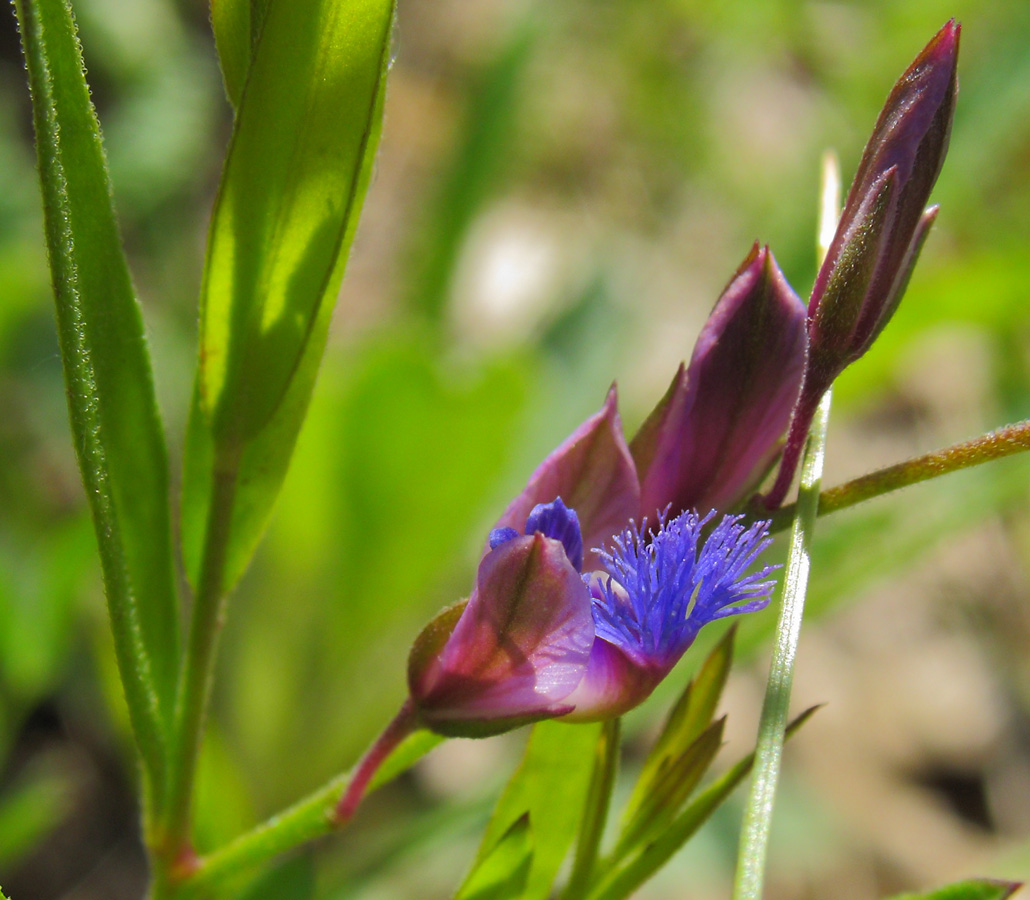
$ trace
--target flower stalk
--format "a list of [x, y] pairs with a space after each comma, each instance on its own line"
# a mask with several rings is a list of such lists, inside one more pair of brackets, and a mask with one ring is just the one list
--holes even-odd
[[[914, 484], [1030, 450], [1030, 420], [1024, 420], [992, 431], [967, 441], [952, 445], [873, 472], [824, 491], [819, 496], [817, 515], [823, 516], [876, 497], [888, 494]], [[790, 504], [769, 515], [771, 533], [783, 530], [794, 520], [797, 510], [796, 504]]]

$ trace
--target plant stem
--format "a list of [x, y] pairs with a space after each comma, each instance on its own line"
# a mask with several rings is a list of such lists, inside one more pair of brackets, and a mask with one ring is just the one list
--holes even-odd
[[[1018, 453], [1030, 450], [1030, 420], [1024, 420], [977, 437], [876, 471], [822, 492], [819, 496], [817, 515], [822, 516], [907, 486]], [[771, 531], [783, 530], [794, 520], [797, 504], [789, 504], [771, 515]]]
[[[301, 844], [327, 834], [345, 823], [337, 817], [337, 808], [356, 781], [360, 771], [365, 766], [363, 796], [371, 788], [382, 786], [407, 769], [439, 742], [439, 738], [425, 731], [412, 733], [410, 711], [406, 705], [351, 772], [339, 775], [288, 809], [275, 815], [218, 850], [196, 860], [194, 870], [178, 887], [182, 896], [192, 896], [196, 890], [209, 887], [230, 876], [264, 863]], [[374, 757], [380, 764], [373, 770], [369, 762]], [[399, 752], [390, 755], [395, 747]]]
[[173, 882], [187, 876], [195, 863], [189, 835], [192, 796], [197, 764], [209, 699], [218, 640], [224, 618], [224, 579], [239, 463], [238, 452], [220, 452], [213, 470], [211, 495], [202, 560], [193, 604], [186, 654], [180, 674], [176, 710], [176, 724], [170, 760], [163, 825], [159, 838], [157, 870]]
[[779, 775], [796, 654], [803, 614], [810, 564], [810, 548], [815, 525], [831, 397], [829, 390], [823, 397], [812, 424], [804, 454], [799, 495], [790, 544], [781, 611], [756, 745], [754, 774], [742, 824], [733, 900], [757, 900], [761, 898], [774, 798]]
[[349, 821], [355, 814], [373, 777], [386, 759], [399, 744], [416, 729], [417, 719], [412, 700], [407, 698], [398, 713], [361, 759], [351, 775], [346, 791], [340, 799], [333, 814], [333, 824], [342, 825]]

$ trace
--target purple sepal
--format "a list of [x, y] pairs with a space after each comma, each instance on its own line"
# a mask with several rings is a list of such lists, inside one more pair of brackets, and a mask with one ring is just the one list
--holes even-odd
[[775, 483], [762, 501], [767, 509], [778, 508], [789, 490], [813, 416], [824, 393], [843, 370], [866, 352], [898, 307], [925, 239], [936, 216], [936, 208], [924, 209], [947, 152], [957, 92], [957, 62], [961, 26], [951, 19], [921, 52], [892, 89], [866, 147], [827, 255], [817, 276], [809, 303], [809, 358], [802, 390]]
[[864, 354], [896, 309], [933, 216], [927, 218], [925, 207], [947, 152], [957, 91], [957, 58], [961, 27], [952, 19], [941, 29], [895, 84], [874, 127], [843, 209], [838, 228], [816, 280], [809, 304], [812, 363], [806, 392], [822, 394], [843, 368]]
[[[495, 526], [522, 529], [534, 507], [561, 497], [568, 508], [576, 510], [582, 536], [582, 545], [587, 548], [602, 546], [633, 517], [639, 514], [640, 489], [635, 466], [624, 437], [617, 407], [617, 394], [614, 385], [608, 393], [604, 406], [575, 430], [572, 435], [547, 457], [532, 475], [525, 489], [509, 506]], [[586, 569], [592, 567], [588, 559]]]
[[502, 732], [521, 724], [566, 713], [572, 706], [563, 702], [583, 678], [594, 637], [590, 595], [578, 572], [570, 563], [560, 542], [538, 534], [510, 539], [486, 555], [480, 565], [475, 590], [450, 633], [446, 622], [438, 631], [416, 642], [409, 665], [409, 686], [419, 720], [430, 729], [449, 736], [481, 736]]
[[775, 460], [799, 393], [806, 363], [807, 341], [804, 304], [790, 287], [768, 248], [756, 244], [718, 301], [697, 342], [688, 368], [679, 370], [667, 394], [631, 444], [642, 477], [642, 511], [651, 517], [671, 503], [674, 512], [695, 508], [731, 509], [745, 499]]

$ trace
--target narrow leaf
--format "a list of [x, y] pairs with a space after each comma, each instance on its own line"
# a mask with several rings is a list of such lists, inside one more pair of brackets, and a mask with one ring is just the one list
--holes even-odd
[[667, 827], [696, 787], [712, 763], [721, 744], [725, 718], [706, 729], [681, 755], [671, 759], [651, 784], [650, 793], [641, 799], [631, 815], [627, 816], [614, 854], [615, 858], [622, 858], [636, 847], [649, 841]]
[[211, 0], [211, 23], [227, 96], [234, 108], [238, 106], [250, 61], [251, 41], [251, 0]]
[[115, 219], [99, 127], [90, 99], [71, 9], [66, 0], [16, 0], [31, 87], [47, 239], [72, 428], [81, 471], [93, 513], [121, 676], [134, 727], [150, 775], [158, 776], [165, 722], [170, 720], [178, 653], [178, 627], [171, 545], [166, 447], [157, 410], [140, 309], [134, 294]]
[[183, 501], [183, 548], [188, 574], [195, 579], [215, 474], [226, 451], [236, 460], [236, 488], [224, 589], [230, 588], [248, 562], [279, 492], [307, 407], [326, 340], [332, 308], [369, 179], [381, 123], [384, 86], [394, 10], [393, 0], [322, 0], [303, 4], [269, 0], [264, 24], [256, 41], [212, 224], [201, 308], [200, 362], [185, 451]]
[[671, 711], [662, 732], [646, 760], [623, 815], [624, 822], [629, 821], [644, 802], [655, 794], [657, 782], [669, 766], [673, 765], [711, 723], [731, 667], [736, 626], [732, 626], [709, 655], [695, 678], [691, 680]]
[[523, 895], [528, 878], [533, 858], [533, 843], [529, 812], [514, 822], [490, 851], [476, 863], [456, 895], [455, 900], [515, 900]]
[[477, 859], [482, 859], [514, 822], [528, 812], [533, 824], [534, 855], [530, 872], [522, 897], [526, 900], [543, 900], [549, 896], [551, 886], [576, 834], [591, 780], [591, 759], [601, 731], [601, 724], [571, 725], [546, 720], [534, 726], [522, 761], [499, 800], [488, 826]]
[[1022, 883], [988, 879], [973, 879], [960, 882], [925, 893], [909, 893], [894, 896], [891, 900], [1006, 900], [1022, 887]]
[[[621, 900], [628, 897], [659, 870], [697, 831], [749, 773], [754, 763], [754, 752], [738, 762], [708, 787], [672, 821], [668, 828], [652, 842], [641, 848], [640, 852], [620, 866], [617, 860], [606, 860], [605, 872], [589, 895], [589, 900]], [[785, 737], [792, 737], [819, 707], [811, 707], [795, 718], [786, 729]]]
[[616, 777], [621, 743], [620, 739], [621, 731], [620, 719], [616, 718], [605, 722], [595, 749], [595, 758], [583, 813], [581, 819], [572, 872], [567, 885], [561, 895], [561, 900], [577, 900], [584, 895], [592, 879], [604, 832], [613, 789]]
[[260, 34], [269, 0], [211, 0], [211, 21], [227, 96], [235, 109], [239, 105], [252, 56], [252, 49]]

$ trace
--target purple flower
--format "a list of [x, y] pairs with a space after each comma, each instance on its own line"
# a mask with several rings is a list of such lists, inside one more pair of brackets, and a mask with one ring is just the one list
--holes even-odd
[[778, 477], [765, 502], [770, 509], [780, 504], [789, 488], [811, 420], [823, 395], [842, 370], [864, 354], [897, 309], [923, 245], [937, 214], [937, 207], [925, 208], [947, 151], [957, 93], [957, 59], [961, 27], [952, 19], [941, 29], [900, 78], [889, 95], [864, 152], [827, 255], [815, 281], [808, 309], [810, 350], [805, 382]]
[[419, 638], [409, 673], [415, 709], [423, 725], [450, 736], [485, 736], [543, 718], [565, 716], [576, 722], [617, 716], [640, 703], [671, 670], [705, 624], [721, 617], [765, 608], [773, 582], [765, 579], [772, 567], [746, 574], [769, 542], [766, 521], [743, 527], [738, 516], [724, 516], [705, 539], [702, 535], [717, 514], [702, 517], [688, 510], [673, 518], [660, 517], [655, 528], [629, 526], [611, 540], [611, 550], [597, 550], [600, 569], [581, 574], [572, 557], [582, 559], [582, 541], [576, 514], [559, 499], [535, 507], [527, 519], [524, 535], [507, 526], [491, 532], [491, 548], [480, 565], [476, 590], [441, 647], [437, 633]]
[[681, 366], [668, 391], [630, 446], [623, 435], [614, 386], [601, 410], [585, 422], [542, 463], [490, 533], [470, 600], [441, 614], [417, 639], [409, 663], [409, 686], [415, 715], [421, 724], [447, 735], [482, 736], [544, 718], [597, 719], [621, 714], [645, 699], [676, 663], [703, 625], [717, 618], [764, 607], [769, 595], [768, 567], [751, 576], [745, 573], [768, 542], [765, 522], [745, 528], [737, 517], [698, 516], [696, 509], [729, 510], [748, 497], [776, 459], [800, 389], [807, 348], [804, 306], [787, 284], [768, 249], [755, 247], [719, 299], [686, 368]]

